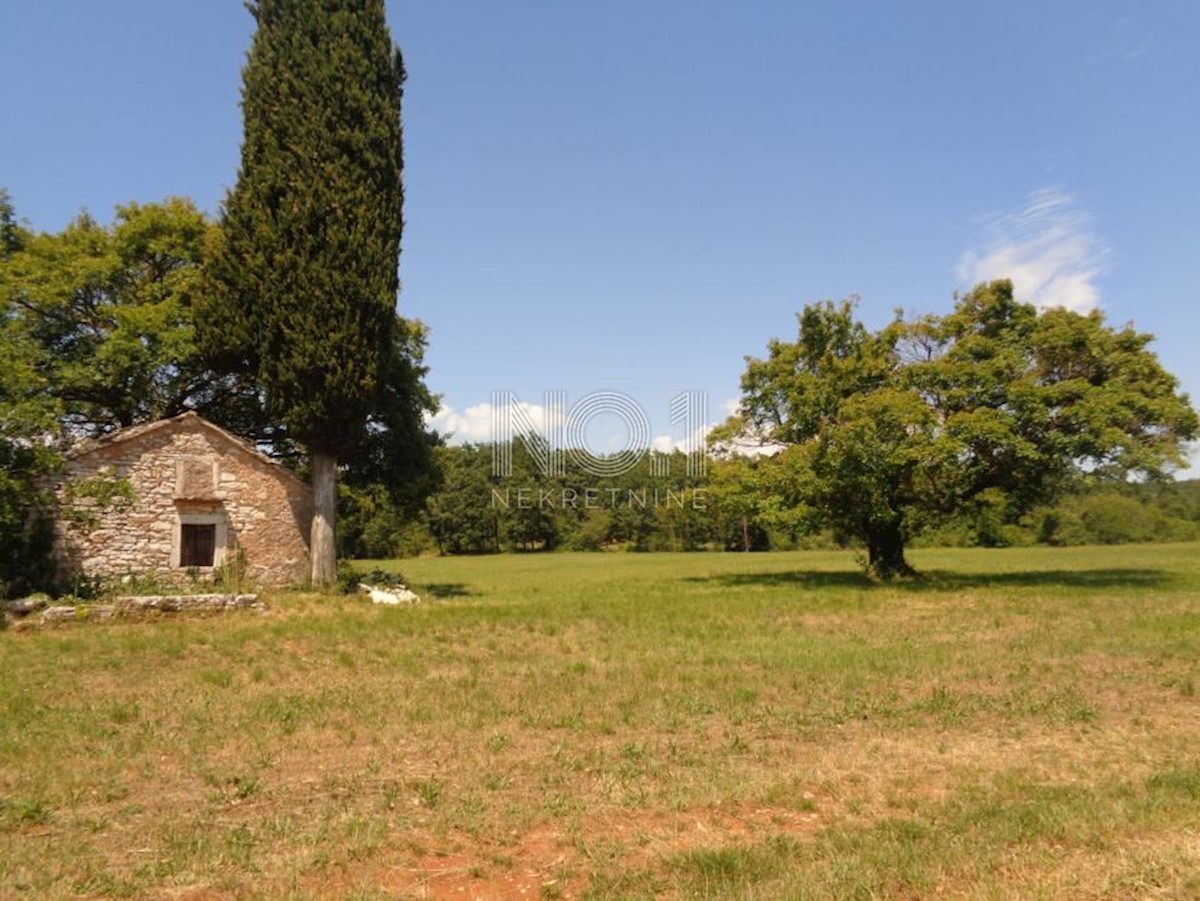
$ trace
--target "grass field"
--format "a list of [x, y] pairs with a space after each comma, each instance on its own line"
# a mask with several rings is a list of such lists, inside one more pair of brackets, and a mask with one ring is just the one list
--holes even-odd
[[1200, 545], [1099, 549], [914, 552], [911, 559], [932, 577], [922, 583], [883, 588], [864, 582], [849, 554], [697, 555], [553, 555], [405, 561], [396, 565], [430, 602], [414, 609], [375, 608], [360, 598], [270, 597], [271, 612], [161, 618], [0, 633], [0, 897], [312, 898], [1187, 898], [1200, 890]]

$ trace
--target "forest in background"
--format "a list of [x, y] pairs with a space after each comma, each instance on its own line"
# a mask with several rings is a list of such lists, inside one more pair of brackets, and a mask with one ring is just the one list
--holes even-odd
[[[770, 485], [787, 476], [769, 457], [710, 459], [705, 474], [688, 476], [685, 454], [646, 453], [635, 468], [620, 476], [601, 478], [569, 464], [565, 476], [549, 478], [539, 470], [521, 439], [514, 442], [512, 476], [494, 477], [492, 444], [437, 447], [438, 486], [419, 510], [395, 508], [379, 488], [346, 486], [341, 493], [341, 556], [378, 559], [435, 553], [452, 554], [552, 551], [762, 551], [855, 546], [852, 540], [829, 529], [809, 530], [785, 501], [786, 489]], [[1200, 480], [1115, 483], [1082, 477], [1059, 501], [1018, 517], [1008, 516], [1000, 499], [987, 498], [942, 526], [912, 535], [912, 546], [979, 547], [1108, 545], [1153, 542], [1184, 542], [1200, 539]]]

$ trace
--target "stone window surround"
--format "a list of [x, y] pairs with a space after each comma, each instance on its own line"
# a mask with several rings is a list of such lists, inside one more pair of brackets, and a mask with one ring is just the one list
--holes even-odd
[[171, 569], [180, 569], [182, 526], [187, 525], [216, 525], [213, 567], [193, 567], [201, 572], [208, 572], [222, 565], [226, 554], [228, 541], [228, 520], [223, 509], [198, 512], [176, 510], [176, 520], [172, 528]]

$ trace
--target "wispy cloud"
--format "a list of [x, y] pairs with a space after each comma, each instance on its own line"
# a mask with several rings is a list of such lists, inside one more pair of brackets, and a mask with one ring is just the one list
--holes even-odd
[[958, 264], [957, 276], [967, 287], [981, 281], [1000, 278], [1012, 278], [1019, 298], [1030, 301], [1043, 308], [1060, 306], [1075, 311], [1087, 311], [1100, 305], [1100, 293], [1096, 283], [1107, 269], [1107, 249], [1092, 229], [1092, 216], [1079, 206], [1074, 196], [1054, 188], [1044, 188], [1030, 193], [1022, 210], [983, 216], [979, 246], [963, 255]]
[[1155, 34], [1136, 18], [1120, 17], [1112, 23], [1109, 36], [1110, 44], [1091, 56], [1087, 61], [1092, 64], [1105, 62], [1132, 63], [1150, 54], [1154, 46]]

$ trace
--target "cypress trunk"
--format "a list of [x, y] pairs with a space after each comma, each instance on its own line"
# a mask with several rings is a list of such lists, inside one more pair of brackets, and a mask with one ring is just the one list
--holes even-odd
[[311, 460], [314, 513], [310, 533], [310, 572], [312, 585], [319, 588], [327, 587], [336, 581], [336, 547], [335, 540], [337, 491], [336, 486], [336, 457], [330, 454], [314, 452]]

